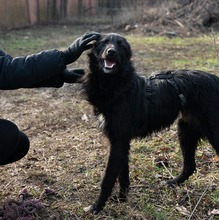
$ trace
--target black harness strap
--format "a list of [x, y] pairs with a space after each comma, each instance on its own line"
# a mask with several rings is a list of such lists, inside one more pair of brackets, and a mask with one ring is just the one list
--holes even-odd
[[181, 101], [181, 105], [184, 106], [185, 106], [185, 105], [187, 102], [185, 97], [180, 90], [175, 80], [175, 77], [173, 73], [172, 75], [172, 81], [169, 82], [174, 86], [174, 87]]
[[163, 79], [168, 81], [166, 82], [168, 82], [173, 86], [176, 91], [176, 92], [180, 99], [182, 107], [183, 105], [184, 107], [187, 102], [185, 97], [180, 90], [176, 82], [175, 77], [173, 73], [174, 72], [168, 71], [166, 72], [162, 72], [158, 74], [152, 75], [150, 78], [150, 80], [159, 79]]

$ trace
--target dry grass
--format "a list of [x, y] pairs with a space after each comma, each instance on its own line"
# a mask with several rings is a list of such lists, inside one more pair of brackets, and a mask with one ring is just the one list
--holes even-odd
[[[130, 167], [131, 187], [128, 202], [123, 204], [108, 202], [105, 208], [97, 217], [84, 212], [83, 208], [93, 203], [98, 196], [101, 178], [105, 165], [108, 142], [97, 125], [92, 113], [92, 109], [80, 94], [80, 85], [66, 85], [59, 89], [23, 89], [11, 91], [1, 91], [0, 95], [1, 105], [1, 117], [14, 121], [29, 137], [31, 141], [31, 148], [27, 156], [18, 162], [5, 166], [0, 167], [1, 172], [0, 181], [1, 186], [0, 195], [1, 206], [8, 197], [18, 199], [19, 193], [25, 187], [34, 197], [40, 199], [46, 205], [42, 212], [37, 213], [33, 219], [63, 220], [84, 219], [166, 219], [172, 220], [179, 219], [218, 219], [213, 213], [219, 210], [219, 197], [218, 182], [219, 176], [217, 163], [213, 162], [214, 153], [208, 143], [203, 141], [197, 152], [197, 173], [181, 187], [169, 188], [162, 184], [163, 181], [179, 173], [181, 162], [181, 156], [178, 146], [175, 124], [169, 129], [146, 139], [133, 141], [130, 160]], [[152, 38], [140, 36], [133, 36], [129, 34], [128, 38], [131, 43], [134, 53], [134, 60], [138, 69], [144, 73], [164, 68], [182, 68], [186, 67], [204, 69], [218, 74], [218, 65], [214, 47], [217, 43], [217, 36], [214, 44], [211, 37], [205, 37], [185, 39], [172, 39], [157, 37]], [[53, 47], [60, 48], [66, 46], [85, 30], [76, 31], [74, 27], [65, 28], [61, 27], [40, 28], [15, 31], [2, 36], [0, 43], [0, 47], [5, 49], [13, 55], [26, 54]], [[85, 54], [73, 66], [87, 68]], [[55, 194], [49, 196], [41, 193], [47, 188], [54, 190]], [[166, 163], [154, 163], [163, 159]], [[117, 193], [117, 186], [113, 192]]]

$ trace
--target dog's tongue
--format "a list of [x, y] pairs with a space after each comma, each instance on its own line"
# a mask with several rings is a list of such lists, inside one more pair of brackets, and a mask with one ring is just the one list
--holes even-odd
[[107, 68], [113, 68], [116, 63], [114, 62], [116, 61], [108, 60], [105, 59], [104, 62], [104, 67]]

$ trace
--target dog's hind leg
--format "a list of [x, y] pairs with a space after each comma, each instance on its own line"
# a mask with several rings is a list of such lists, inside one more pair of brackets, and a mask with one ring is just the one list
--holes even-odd
[[195, 130], [193, 126], [185, 122], [181, 119], [180, 119], [178, 123], [178, 135], [183, 157], [183, 165], [182, 170], [180, 175], [173, 179], [168, 181], [167, 182], [168, 185], [178, 184], [182, 183], [186, 180], [193, 174], [196, 169], [195, 157], [195, 153], [199, 139], [200, 139], [200, 134]]
[[218, 132], [217, 128], [210, 130], [208, 130], [208, 134], [206, 135], [209, 142], [215, 150], [217, 155], [219, 156], [219, 138], [218, 134], [219, 136], [219, 130]]
[[[106, 202], [111, 194], [113, 188], [117, 178], [118, 178], [120, 173], [127, 172], [127, 165], [129, 152], [129, 143], [125, 143], [120, 141], [114, 141], [111, 144], [110, 152], [107, 165], [103, 179], [101, 185], [101, 191], [99, 197], [95, 203], [95, 204], [90, 207], [90, 211], [91, 213], [98, 214], [103, 208]], [[123, 171], [123, 167], [126, 170], [126, 171]]]

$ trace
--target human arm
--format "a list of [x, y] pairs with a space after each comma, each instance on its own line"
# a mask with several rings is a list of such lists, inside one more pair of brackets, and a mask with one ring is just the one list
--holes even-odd
[[0, 89], [9, 89], [28, 88], [32, 88], [44, 81], [47, 80], [53, 79], [54, 83], [53, 87], [58, 87], [62, 86], [64, 82], [61, 79], [61, 74], [65, 70], [66, 66], [64, 59], [63, 52], [56, 50], [47, 50], [42, 52], [26, 56], [13, 58], [10, 59], [10, 56], [1, 51], [0, 56]]
[[74, 71], [66, 72], [66, 66], [72, 62], [78, 59], [84, 50], [88, 49], [92, 46], [91, 42], [99, 37], [98, 33], [91, 32], [86, 34], [79, 38], [70, 45], [67, 50], [63, 51], [63, 52], [55, 49], [53, 50], [42, 51], [42, 52], [26, 56], [14, 58], [2, 51], [0, 51], [0, 89], [14, 89], [23, 88], [46, 87], [61, 87], [65, 81], [71, 83], [79, 77], [77, 73], [74, 76]]

